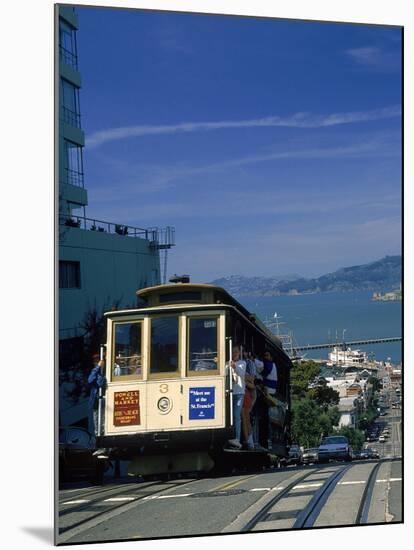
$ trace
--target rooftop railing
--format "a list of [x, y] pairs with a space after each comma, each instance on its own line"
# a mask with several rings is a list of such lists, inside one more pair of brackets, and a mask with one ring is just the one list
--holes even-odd
[[115, 234], [122, 236], [144, 239], [150, 241], [151, 246], [157, 249], [163, 249], [170, 248], [175, 245], [175, 228], [168, 226], [165, 228], [151, 227], [153, 228], [140, 228], [128, 225], [114, 223], [93, 218], [89, 218], [82, 216], [70, 215], [72, 216], [60, 216], [60, 224], [69, 227], [77, 228], [89, 231], [94, 231], [102, 233]]

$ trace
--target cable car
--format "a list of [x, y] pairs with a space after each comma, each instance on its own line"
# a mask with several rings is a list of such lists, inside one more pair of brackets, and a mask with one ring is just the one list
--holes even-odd
[[277, 457], [286, 457], [289, 436], [290, 380], [291, 362], [278, 339], [253, 315], [221, 287], [208, 284], [178, 283], [149, 287], [136, 292], [142, 306], [132, 309], [112, 311], [105, 314], [107, 325], [106, 358], [105, 364], [107, 384], [105, 395], [99, 402], [98, 430], [97, 445], [105, 450], [110, 457], [129, 461], [128, 471], [129, 475], [144, 475], [190, 471], [210, 471], [226, 452], [228, 441], [234, 437], [234, 421], [232, 411], [232, 378], [226, 366], [231, 356], [232, 347], [236, 345], [262, 358], [265, 350], [270, 351], [278, 371], [278, 388], [272, 409], [272, 454]]

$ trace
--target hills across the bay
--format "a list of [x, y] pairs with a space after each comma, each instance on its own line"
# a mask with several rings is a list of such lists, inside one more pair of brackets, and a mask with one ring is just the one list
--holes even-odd
[[256, 276], [250, 277], [235, 275], [219, 278], [211, 283], [222, 287], [232, 294], [238, 296], [270, 296], [304, 294], [327, 292], [345, 292], [363, 290], [378, 292], [390, 291], [399, 288], [402, 280], [402, 257], [398, 256], [387, 256], [379, 260], [361, 265], [356, 265], [339, 269], [334, 272], [315, 278], [306, 278], [295, 275], [267, 277]]

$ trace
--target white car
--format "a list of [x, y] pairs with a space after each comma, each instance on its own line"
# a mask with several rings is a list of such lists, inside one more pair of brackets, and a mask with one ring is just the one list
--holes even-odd
[[385, 435], [381, 435], [379, 438], [379, 442], [382, 443], [384, 443], [386, 440], [384, 436]]
[[318, 449], [318, 462], [325, 462], [331, 459], [336, 459], [348, 461], [352, 461], [352, 450], [349, 444], [348, 439], [344, 436], [330, 436], [322, 439], [321, 443]]

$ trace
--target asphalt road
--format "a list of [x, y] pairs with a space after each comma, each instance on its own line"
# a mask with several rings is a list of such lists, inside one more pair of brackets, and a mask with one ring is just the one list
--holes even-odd
[[[313, 526], [353, 525], [357, 523], [384, 523], [401, 521], [401, 461], [360, 461], [349, 464], [335, 463], [270, 470], [263, 472], [203, 479], [183, 478], [162, 482], [129, 482], [108, 484], [102, 487], [87, 487], [62, 490], [59, 495], [60, 529], [59, 544], [116, 540], [158, 538], [191, 535], [291, 529]], [[360, 502], [367, 502], [365, 513]]]
[[[219, 477], [192, 478], [184, 477], [161, 481], [138, 481], [125, 478], [108, 482], [102, 487], [68, 485], [59, 492], [59, 531], [58, 544], [173, 537], [177, 536], [307, 528], [352, 525], [363, 523], [397, 523], [402, 521], [402, 451], [401, 410], [389, 407], [385, 416], [379, 417], [376, 422], [383, 428], [388, 427], [391, 435], [385, 443], [375, 442], [368, 444], [390, 459], [378, 461], [355, 461], [350, 464], [335, 463], [285, 468]], [[395, 392], [391, 389], [384, 394], [389, 405], [396, 400]]]

